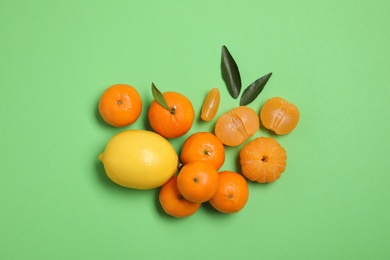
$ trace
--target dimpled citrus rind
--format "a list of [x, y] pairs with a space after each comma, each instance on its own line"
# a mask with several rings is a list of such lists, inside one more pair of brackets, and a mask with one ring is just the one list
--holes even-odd
[[115, 84], [106, 89], [102, 94], [99, 101], [98, 108], [100, 114], [105, 122], [115, 127], [122, 127], [130, 125], [137, 121], [142, 111], [142, 99], [137, 89], [132, 86], [125, 84]]
[[159, 187], [166, 183], [177, 171], [178, 161], [178, 156], [172, 145], [164, 138], [158, 134], [150, 131], [142, 130], [128, 130], [117, 134], [109, 140], [103, 153], [99, 157], [103, 164], [107, 175], [114, 183], [124, 187], [138, 189], [151, 189]]
[[193, 106], [190, 100], [185, 96], [177, 92], [170, 91], [163, 94], [169, 108], [169, 110], [162, 106], [155, 100], [153, 100], [149, 108], [148, 113], [148, 118], [150, 125], [155, 132], [166, 138], [176, 138], [181, 136], [185, 134], [190, 130], [192, 126], [194, 121], [195, 113]]
[[246, 204], [248, 200], [249, 196], [249, 190], [247, 182], [245, 178], [241, 174], [231, 171], [223, 171], [219, 173], [219, 186], [216, 194], [208, 201], [214, 208], [222, 213], [236, 213], [242, 210]]

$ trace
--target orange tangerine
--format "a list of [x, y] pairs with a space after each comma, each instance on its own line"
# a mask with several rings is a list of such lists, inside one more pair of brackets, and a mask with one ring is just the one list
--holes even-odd
[[159, 194], [159, 200], [162, 207], [165, 212], [170, 215], [174, 217], [181, 218], [189, 216], [194, 214], [200, 207], [202, 203], [191, 202], [184, 198], [180, 192], [177, 186], [177, 176], [173, 176], [170, 180], [161, 187]]
[[222, 143], [228, 146], [237, 146], [245, 142], [249, 137], [253, 136], [260, 127], [259, 118], [258, 114], [251, 108], [244, 106], [240, 106], [233, 109], [219, 117], [216, 123], [214, 131], [215, 135], [219, 138]]
[[189, 136], [185, 141], [182, 147], [180, 157], [181, 163], [185, 165], [190, 162], [201, 160], [207, 162], [211, 164], [218, 170], [223, 164], [225, 160], [225, 150], [224, 146], [218, 138], [213, 134], [209, 132], [198, 132]]
[[241, 175], [235, 172], [231, 171], [223, 171], [219, 173], [219, 185], [216, 194], [208, 201], [214, 208], [223, 213], [234, 213], [238, 212], [243, 209], [247, 202], [248, 201], [249, 193], [248, 185], [246, 179]]
[[217, 191], [219, 182], [219, 176], [218, 172], [213, 165], [203, 161], [195, 161], [187, 164], [182, 167], [178, 175], [177, 183], [179, 190], [185, 199], [194, 202], [201, 203], [205, 202], [212, 198]]
[[242, 172], [245, 177], [252, 181], [255, 181], [260, 183], [273, 182], [280, 178], [281, 174], [284, 172], [286, 165], [286, 161], [287, 157], [285, 149], [274, 139], [271, 137], [259, 137], [244, 145], [239, 154], [241, 167]]
[[116, 127], [120, 127], [127, 126], [134, 123], [139, 117], [141, 113], [142, 109], [142, 101], [141, 97], [136, 89], [132, 86], [124, 84], [115, 84], [106, 89], [101, 96], [99, 102], [98, 108], [101, 115], [104, 121], [111, 125]]
[[300, 113], [297, 107], [293, 104], [287, 101], [280, 97], [275, 97], [266, 101], [261, 109], [260, 114], [260, 118], [262, 123], [264, 127], [273, 131], [277, 134], [280, 135], [286, 134], [291, 132], [297, 125], [300, 117]]
[[176, 92], [165, 92], [163, 95], [170, 109], [166, 109], [155, 100], [153, 100], [149, 108], [148, 113], [148, 117], [150, 124], [154, 131], [166, 138], [175, 138], [183, 135], [187, 133], [192, 126], [194, 119], [195, 113], [191, 102], [188, 98], [181, 94]]

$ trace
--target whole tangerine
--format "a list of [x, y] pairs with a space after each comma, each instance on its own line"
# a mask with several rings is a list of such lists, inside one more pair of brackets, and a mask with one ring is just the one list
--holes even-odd
[[115, 127], [122, 127], [130, 125], [134, 123], [139, 117], [141, 113], [142, 109], [142, 101], [141, 97], [136, 89], [132, 86], [125, 84], [116, 84], [107, 88], [103, 93], [100, 98], [98, 106], [99, 111], [104, 121], [111, 125]]
[[190, 100], [186, 97], [180, 93], [171, 91], [172, 92], [165, 92], [163, 96], [166, 102], [169, 107], [169, 109], [162, 106], [157, 100], [153, 100], [149, 108], [148, 114], [148, 118], [151, 126], [153, 130], [161, 135], [166, 138], [175, 138], [181, 136], [185, 134], [189, 131], [192, 126], [194, 119], [195, 114], [194, 109]]
[[224, 146], [220, 140], [213, 134], [209, 132], [196, 132], [188, 137], [183, 144], [180, 156], [181, 163], [185, 165], [190, 162], [199, 160], [207, 162], [211, 164], [218, 170], [223, 164], [225, 160], [225, 151]]
[[194, 214], [200, 207], [202, 203], [197, 203], [189, 201], [183, 197], [179, 190], [177, 186], [177, 176], [173, 176], [170, 180], [161, 187], [159, 194], [159, 201], [163, 209], [167, 214], [177, 218], [187, 217]]
[[194, 202], [201, 203], [205, 202], [212, 198], [217, 191], [218, 187], [219, 179], [219, 174], [213, 165], [203, 161], [195, 161], [187, 164], [182, 167], [178, 175], [177, 184], [179, 190], [185, 199]]
[[248, 200], [249, 194], [249, 190], [248, 185], [246, 180], [243, 176], [238, 173], [231, 171], [223, 171], [219, 173], [219, 184], [218, 189], [216, 193], [208, 202], [217, 210], [223, 213], [236, 213], [242, 210], [246, 204]]

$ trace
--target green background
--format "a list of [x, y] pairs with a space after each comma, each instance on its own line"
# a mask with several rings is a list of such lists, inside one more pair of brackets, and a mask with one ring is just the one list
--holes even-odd
[[[390, 257], [390, 207], [389, 173], [390, 89], [388, 72], [390, 68], [390, 4], [387, 0], [367, 1], [220, 1], [88, 1], [22, 1], [0, 0], [0, 173], [0, 245], [0, 259], [195, 259], [384, 259]], [[239, 66], [244, 88], [261, 76], [273, 71], [271, 79], [256, 101], [248, 106], [258, 111], [268, 98], [280, 96], [297, 105], [302, 113], [297, 129], [287, 135], [274, 137], [288, 152], [287, 169], [276, 183], [264, 185], [249, 183], [250, 197], [246, 207], [238, 214], [226, 215], [218, 213], [206, 204], [193, 216], [183, 219], [175, 219], [163, 213], [157, 200], [158, 190], [139, 191], [122, 188], [114, 184], [107, 178], [97, 157], [111, 136], [125, 129], [148, 129], [147, 110], [152, 98], [150, 88], [152, 81], [163, 91], [178, 91], [190, 98], [196, 111], [196, 121], [187, 135], [171, 141], [177, 151], [187, 136], [197, 131], [212, 131], [215, 121], [207, 123], [198, 120], [203, 99], [211, 87], [219, 87], [222, 98], [218, 116], [239, 104], [231, 98], [221, 77], [220, 58], [222, 45], [226, 44]], [[116, 83], [129, 83], [139, 90], [144, 102], [141, 117], [133, 126], [119, 129], [108, 126], [101, 119], [97, 110], [98, 97], [109, 86]], [[226, 150], [227, 158], [222, 169], [237, 169], [236, 163], [239, 147]], [[268, 131], [260, 129], [254, 137], [271, 135]]]

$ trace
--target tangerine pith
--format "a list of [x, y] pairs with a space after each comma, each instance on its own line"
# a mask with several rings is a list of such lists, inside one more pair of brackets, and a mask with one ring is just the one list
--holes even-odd
[[248, 138], [252, 136], [257, 132], [260, 127], [259, 117], [257, 113], [251, 108], [244, 106], [239, 106], [220, 116], [217, 121], [215, 126], [214, 133], [221, 141], [224, 144], [228, 146], [237, 146], [245, 142]]
[[300, 113], [297, 107], [293, 104], [287, 101], [280, 97], [275, 97], [266, 101], [261, 109], [260, 113], [260, 117], [262, 124], [265, 128], [269, 129], [275, 132], [276, 134], [281, 135], [289, 133], [297, 126], [300, 117]]
[[258, 137], [243, 146], [239, 154], [241, 169], [244, 176], [250, 180], [260, 183], [273, 182], [280, 178], [286, 167], [286, 163], [287, 157], [286, 151], [276, 140], [271, 137]]

